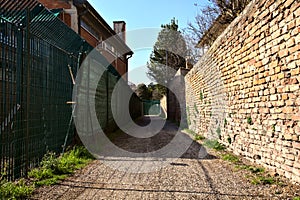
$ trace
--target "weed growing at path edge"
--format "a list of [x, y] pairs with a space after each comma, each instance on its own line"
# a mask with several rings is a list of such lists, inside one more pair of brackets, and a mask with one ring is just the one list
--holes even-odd
[[224, 150], [225, 148], [225, 146], [221, 144], [216, 140], [205, 140], [203, 144], [205, 146], [209, 148], [214, 149], [218, 151]]
[[228, 161], [234, 163], [238, 163], [240, 161], [238, 157], [231, 154], [223, 154], [225, 155], [221, 155], [221, 158], [226, 161]]
[[35, 186], [26, 184], [25, 180], [24, 179], [20, 179], [19, 181], [13, 182], [1, 181], [0, 186], [0, 199], [24, 199], [29, 196], [30, 196], [34, 189], [34, 187]]
[[198, 141], [199, 140], [203, 140], [206, 138], [204, 136], [196, 133], [192, 130], [188, 129], [184, 129], [183, 131], [193, 136], [194, 136], [194, 140]]
[[45, 155], [41, 162], [40, 167], [32, 170], [28, 173], [29, 177], [33, 179], [34, 184], [38, 186], [45, 185], [52, 185], [57, 183], [57, 181], [64, 179], [68, 174], [72, 174], [75, 170], [83, 167], [88, 164], [92, 157], [87, 150], [83, 147], [75, 147], [70, 151], [58, 157], [54, 153], [50, 152]]
[[0, 199], [24, 199], [30, 196], [34, 190], [36, 186], [51, 185], [56, 184], [60, 180], [65, 179], [68, 175], [73, 173], [77, 169], [79, 169], [87, 165], [94, 157], [82, 146], [77, 146], [71, 150], [59, 156], [52, 152], [47, 153], [43, 158], [41, 162], [39, 167], [32, 170], [27, 174], [30, 179], [26, 183], [25, 179], [21, 179], [15, 182], [11, 182], [3, 181], [0, 182]]

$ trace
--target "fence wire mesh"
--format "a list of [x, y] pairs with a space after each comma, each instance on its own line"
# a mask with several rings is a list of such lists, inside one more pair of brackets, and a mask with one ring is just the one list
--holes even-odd
[[[83, 57], [93, 48], [71, 29], [67, 26], [53, 13], [34, 0], [0, 0], [0, 125], [0, 177], [12, 180], [26, 175], [29, 169], [37, 165], [47, 151], [53, 151], [59, 153], [63, 151], [65, 142], [71, 144], [74, 133], [74, 125], [70, 121], [72, 114], [72, 107], [66, 103], [72, 100], [73, 81], [71, 75], [72, 73], [75, 77]], [[114, 68], [110, 64], [106, 69], [109, 79], [98, 82], [101, 86], [98, 92], [102, 102], [98, 103], [101, 107], [98, 114], [101, 118], [100, 122], [106, 127], [113, 123], [110, 108], [110, 95], [114, 85], [120, 77]], [[136, 116], [140, 113], [135, 110]], [[137, 104], [137, 98], [134, 103]]]

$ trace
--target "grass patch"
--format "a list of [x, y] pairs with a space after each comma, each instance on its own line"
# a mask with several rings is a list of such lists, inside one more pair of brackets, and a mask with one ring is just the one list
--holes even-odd
[[259, 184], [268, 185], [273, 184], [277, 181], [272, 177], [268, 176], [259, 176], [252, 178], [251, 183], [255, 185]]
[[270, 176], [270, 175], [265, 173], [265, 169], [261, 167], [257, 167], [246, 165], [236, 165], [236, 168], [239, 169], [246, 170], [251, 172], [251, 174], [248, 174], [245, 176], [252, 184], [256, 185], [260, 184], [265, 185], [273, 185], [271, 184], [283, 185], [283, 183], [278, 180], [274, 177]]
[[203, 140], [206, 138], [202, 135], [197, 134], [192, 130], [188, 129], [184, 129], [183, 131], [193, 136], [194, 136], [194, 140], [198, 141], [199, 140]]
[[221, 155], [221, 158], [226, 161], [228, 161], [234, 163], [238, 163], [240, 161], [238, 157], [231, 154], [223, 154], [225, 155]]
[[294, 197], [293, 200], [300, 200], [300, 197]]
[[192, 135], [196, 135], [196, 134], [193, 130], [187, 129], [182, 130], [187, 133]]
[[59, 156], [54, 153], [50, 152], [45, 155], [42, 160], [39, 168], [35, 168], [28, 173], [29, 178], [26, 182], [24, 178], [14, 182], [0, 181], [0, 199], [27, 199], [31, 195], [34, 190], [36, 186], [51, 185], [56, 184], [60, 180], [65, 179], [68, 175], [72, 173], [77, 169], [79, 169], [87, 165], [94, 158], [88, 151], [85, 147], [81, 146], [77, 146], [71, 150]]
[[214, 149], [218, 151], [224, 150], [225, 149], [224, 145], [220, 144], [217, 140], [207, 140], [202, 144], [205, 146], [209, 148]]
[[262, 185], [270, 185], [275, 184], [281, 186], [279, 185], [284, 185], [284, 183], [280, 181], [281, 180], [277, 178], [270, 175], [271, 174], [266, 173], [265, 168], [256, 166], [247, 165], [242, 162], [238, 156], [233, 155], [230, 153], [226, 153], [222, 152], [220, 156], [222, 160], [228, 161], [234, 164], [235, 164], [235, 170], [233, 171], [240, 170], [245, 170], [245, 178], [251, 183], [255, 185], [261, 184]]
[[194, 137], [194, 138], [196, 141], [199, 140], [204, 140], [206, 138], [204, 136], [196, 134]]
[[249, 125], [253, 125], [253, 122], [251, 117], [247, 117], [247, 122]]
[[265, 172], [265, 169], [261, 167], [257, 167], [246, 165], [237, 165], [236, 168], [241, 169], [247, 170], [253, 173], [261, 173]]
[[19, 181], [13, 182], [1, 181], [0, 184], [0, 199], [13, 199], [11, 200], [18, 199], [26, 199], [31, 195], [34, 190], [34, 187], [35, 186], [26, 184], [25, 180], [24, 179], [20, 179]]
[[38, 186], [47, 185], [52, 185], [57, 183], [58, 181], [66, 178], [68, 174], [72, 174], [76, 169], [79, 169], [87, 165], [93, 158], [91, 154], [82, 146], [78, 146], [58, 157], [57, 157], [55, 153], [50, 152], [46, 154], [42, 160], [39, 168], [34, 169], [29, 172], [28, 176], [32, 179], [34, 184]]

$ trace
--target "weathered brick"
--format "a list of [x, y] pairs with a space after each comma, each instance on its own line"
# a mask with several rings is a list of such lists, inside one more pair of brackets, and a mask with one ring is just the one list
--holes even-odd
[[292, 54], [300, 50], [300, 45], [296, 45], [293, 47], [289, 48], [289, 53]]
[[298, 176], [300, 176], [300, 170], [297, 168], [293, 168], [292, 172]]
[[285, 57], [289, 55], [289, 50], [288, 49], [284, 49], [278, 52], [279, 57], [282, 57], [280, 58]]
[[282, 111], [284, 113], [293, 113], [294, 109], [294, 107], [284, 107]]
[[286, 171], [284, 172], [292, 172], [293, 170], [293, 168], [289, 166], [285, 165], [284, 166], [283, 164], [282, 169]]
[[292, 69], [291, 72], [291, 76], [294, 76], [300, 74], [300, 68], [295, 68], [297, 69]]
[[[206, 111], [203, 115], [201, 111], [198, 117], [191, 116], [192, 129], [198, 132], [203, 132], [207, 137], [211, 135], [208, 125], [216, 129], [220, 120], [215, 113], [224, 112], [220, 107], [226, 107], [226, 112], [234, 113], [227, 122], [227, 126], [222, 128], [222, 138], [227, 138], [227, 134], [238, 134], [235, 141], [231, 146], [234, 151], [251, 158], [256, 155], [262, 155], [261, 163], [276, 166], [276, 170], [287, 177], [300, 180], [300, 174], [295, 175], [299, 172], [293, 172], [293, 169], [300, 169], [300, 155], [296, 152], [300, 151], [300, 96], [300, 21], [300, 9], [295, 1], [290, 0], [278, 1], [261, 2], [261, 10], [257, 11], [257, 7], [253, 8], [254, 13], [264, 19], [260, 20], [254, 18], [248, 22], [242, 15], [243, 22], [238, 19], [235, 26], [230, 28], [221, 37], [206, 54], [195, 66], [197, 72], [204, 75], [193, 79], [187, 77], [197, 77], [195, 72], [190, 71], [185, 79], [194, 82], [190, 92], [196, 93], [195, 97], [187, 95], [187, 103], [192, 109], [194, 103]], [[206, 91], [210, 99], [210, 105], [199, 100], [200, 90]], [[216, 101], [220, 94], [226, 94], [222, 101]], [[253, 120], [253, 125], [248, 124], [249, 116]], [[284, 5], [291, 8], [283, 9]], [[269, 10], [267, 15], [264, 9]], [[235, 27], [240, 27], [237, 31]], [[223, 143], [228, 143], [225, 139]], [[213, 110], [213, 114], [209, 113]]]
[[[298, 149], [300, 149], [300, 142], [293, 142], [293, 148]], [[300, 162], [299, 165], [300, 166]], [[300, 167], [299, 167], [299, 168], [300, 168]]]
[[300, 106], [300, 97], [296, 99], [295, 104], [296, 106]]
[[276, 74], [280, 72], [281, 72], [281, 67], [277, 65], [276, 64], [275, 72]]
[[300, 121], [300, 115], [298, 113], [297, 115], [293, 115], [292, 118], [292, 120], [296, 121]]
[[286, 45], [288, 48], [294, 46], [296, 44], [295, 40], [296, 39], [292, 37], [292, 38], [289, 39], [286, 43]]
[[275, 101], [279, 99], [278, 98], [277, 95], [271, 95], [270, 98], [271, 101]]
[[289, 89], [292, 93], [294, 91], [298, 91], [299, 89], [299, 85], [297, 84], [298, 85], [293, 85], [289, 86]]
[[288, 94], [282, 94], [282, 100], [287, 100], [288, 98]]

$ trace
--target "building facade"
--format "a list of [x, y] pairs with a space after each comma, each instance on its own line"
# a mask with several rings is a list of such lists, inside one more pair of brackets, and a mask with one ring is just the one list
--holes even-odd
[[128, 59], [132, 57], [133, 53], [130, 48], [126, 44], [126, 23], [123, 21], [115, 21], [113, 30], [107, 23], [100, 15], [92, 6], [87, 0], [39, 0], [43, 5], [54, 12], [58, 13], [61, 20], [71, 28], [83, 38], [92, 46], [98, 49], [101, 53], [115, 68], [124, 79], [124, 80], [128, 81]]

